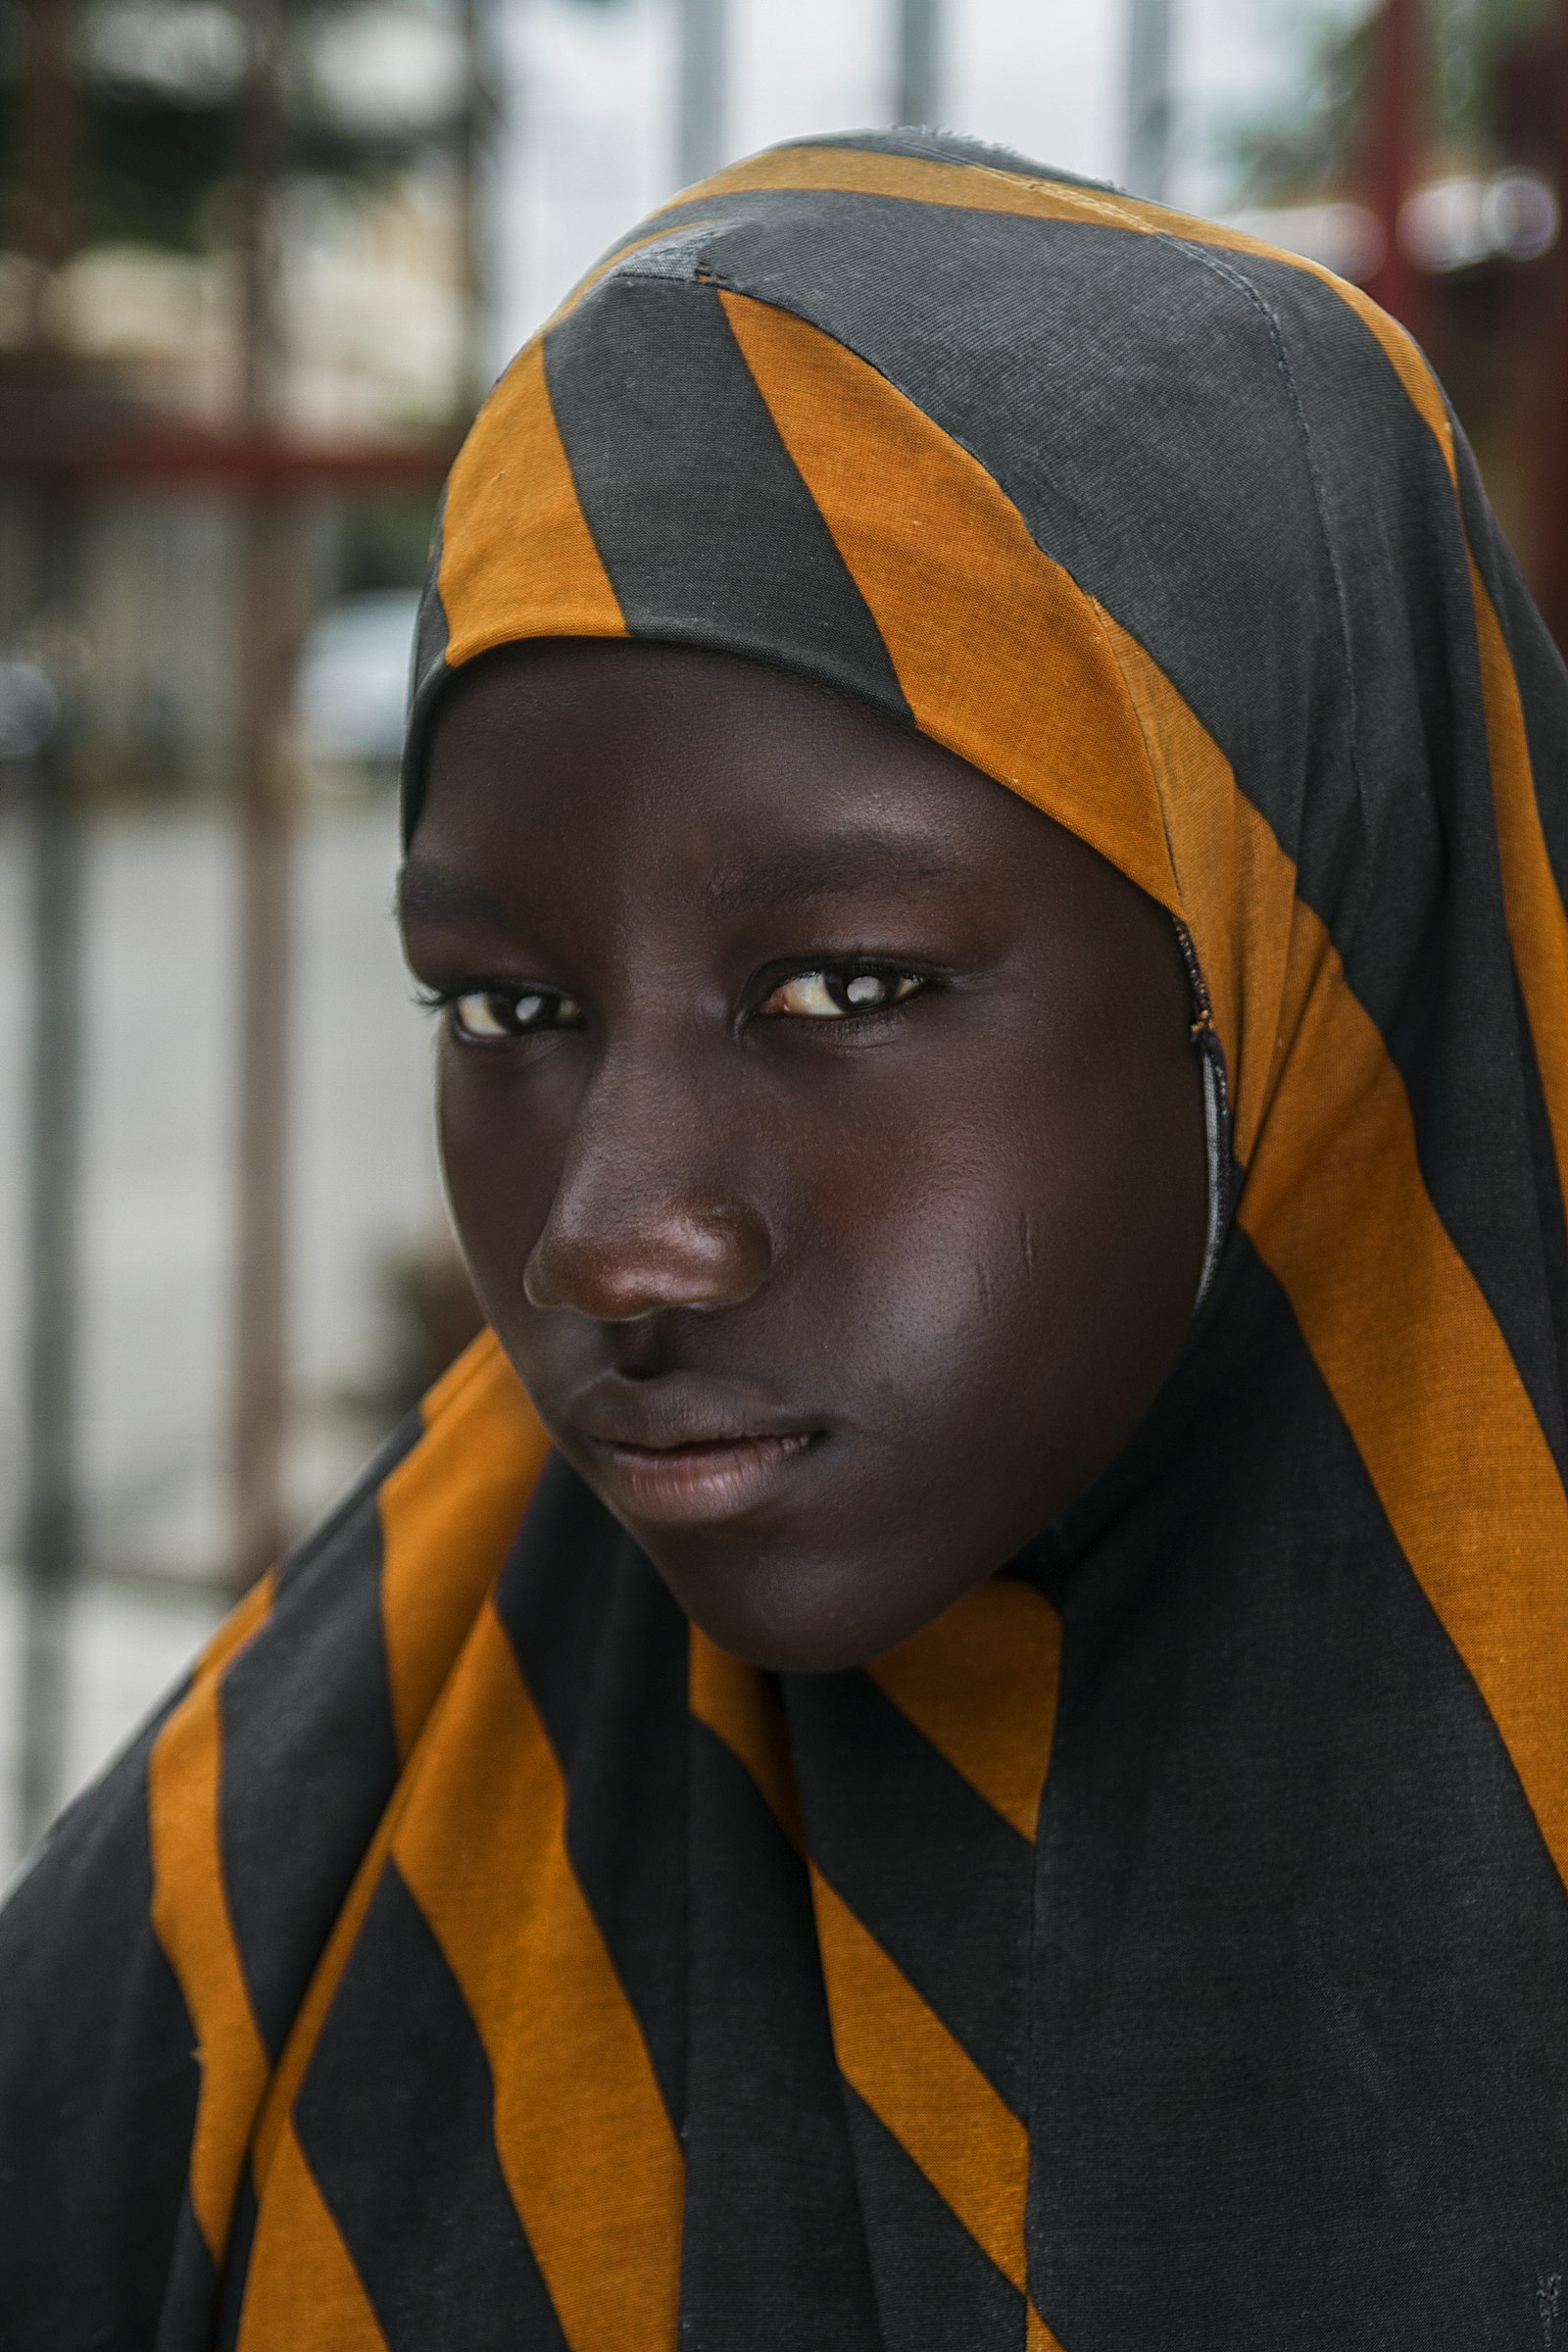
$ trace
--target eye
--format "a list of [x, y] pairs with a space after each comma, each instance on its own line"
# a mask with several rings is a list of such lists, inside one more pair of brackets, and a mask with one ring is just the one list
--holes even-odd
[[885, 967], [848, 964], [793, 974], [778, 986], [758, 1010], [764, 1016], [831, 1020], [885, 1010], [919, 992], [926, 985], [921, 976]]
[[579, 1002], [568, 996], [541, 990], [522, 991], [480, 990], [462, 993], [448, 1000], [451, 1024], [458, 1037], [468, 1044], [491, 1045], [546, 1031], [582, 1026], [583, 1013]]

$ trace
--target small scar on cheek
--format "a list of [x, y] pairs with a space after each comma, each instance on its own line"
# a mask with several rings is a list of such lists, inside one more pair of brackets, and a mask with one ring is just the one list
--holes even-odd
[[1030, 1217], [1026, 1211], [1020, 1214], [1019, 1225], [1020, 1250], [1026, 1278], [1032, 1279], [1034, 1268], [1034, 1252], [1032, 1229]]

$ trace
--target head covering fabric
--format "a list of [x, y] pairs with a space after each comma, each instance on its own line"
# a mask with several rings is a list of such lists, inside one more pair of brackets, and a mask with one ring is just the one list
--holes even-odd
[[17, 2346], [674, 2348], [703, 2352], [1145, 2352], [1548, 2346], [1568, 2326], [1568, 1538], [1563, 1172], [1568, 1160], [1568, 678], [1515, 576], [1441, 392], [1402, 330], [1327, 272], [1236, 234], [964, 143], [900, 135], [797, 143], [723, 172], [633, 231], [502, 377], [453, 471], [421, 623], [405, 791], [416, 823], [430, 728], [452, 675], [490, 648], [537, 636], [641, 636], [745, 654], [857, 695], [940, 741], [1072, 829], [1170, 910], [1192, 945], [1233, 1161], [1221, 1258], [1176, 1372], [1123, 1459], [1029, 1557], [864, 1672], [773, 1679], [715, 1651], [546, 1442], [494, 1341], [481, 1340], [326, 1526], [250, 1597], [145, 1738], [59, 1828], [0, 1924], [0, 2304]]

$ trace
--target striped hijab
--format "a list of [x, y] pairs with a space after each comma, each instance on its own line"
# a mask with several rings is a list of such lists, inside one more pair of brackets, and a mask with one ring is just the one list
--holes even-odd
[[774, 1679], [733, 1663], [689, 1628], [648, 1563], [548, 1447], [495, 1344], [481, 1340], [330, 1522], [246, 1601], [158, 1722], [60, 1827], [0, 1924], [0, 2343], [256, 2352], [1247, 2352], [1548, 2346], [1568, 2339], [1568, 1438], [1563, 1393], [1568, 1140], [1568, 681], [1518, 583], [1442, 396], [1413, 345], [1355, 289], [1240, 236], [961, 143], [894, 136], [794, 144], [718, 175], [630, 235], [502, 378], [454, 471], [419, 642], [408, 793], [442, 679], [488, 646], [536, 635], [650, 636], [760, 656], [911, 721], [1072, 828], [1182, 920], [1200, 965], [1225, 1076], [1229, 1200], [1221, 1256], [1180, 1366], [1124, 1459], [1029, 1557], [865, 1671]]

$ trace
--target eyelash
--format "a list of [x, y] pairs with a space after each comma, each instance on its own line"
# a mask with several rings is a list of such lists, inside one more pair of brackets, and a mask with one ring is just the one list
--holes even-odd
[[[932, 987], [932, 977], [888, 962], [866, 958], [842, 958], [794, 969], [777, 980], [752, 1017], [795, 1020], [821, 1026], [862, 1021], [891, 1012]], [[416, 1002], [426, 1010], [446, 1016], [460, 1042], [479, 1049], [581, 1026], [581, 1006], [565, 991], [486, 987], [468, 984], [442, 989], [416, 989]], [[464, 1022], [459, 1008], [466, 1004], [511, 1006], [514, 1016], [527, 1005], [542, 1013], [552, 1008], [570, 1007], [577, 1019], [535, 1019], [530, 1026], [508, 1027], [504, 1012], [486, 1034], [478, 1034]], [[832, 1012], [784, 1007], [769, 1013], [765, 1007], [790, 990], [808, 989], [813, 982], [836, 1007]], [[879, 1003], [856, 1002], [849, 993], [864, 981], [893, 984], [896, 993]], [[838, 1004], [834, 988], [841, 989], [849, 1001]]]

